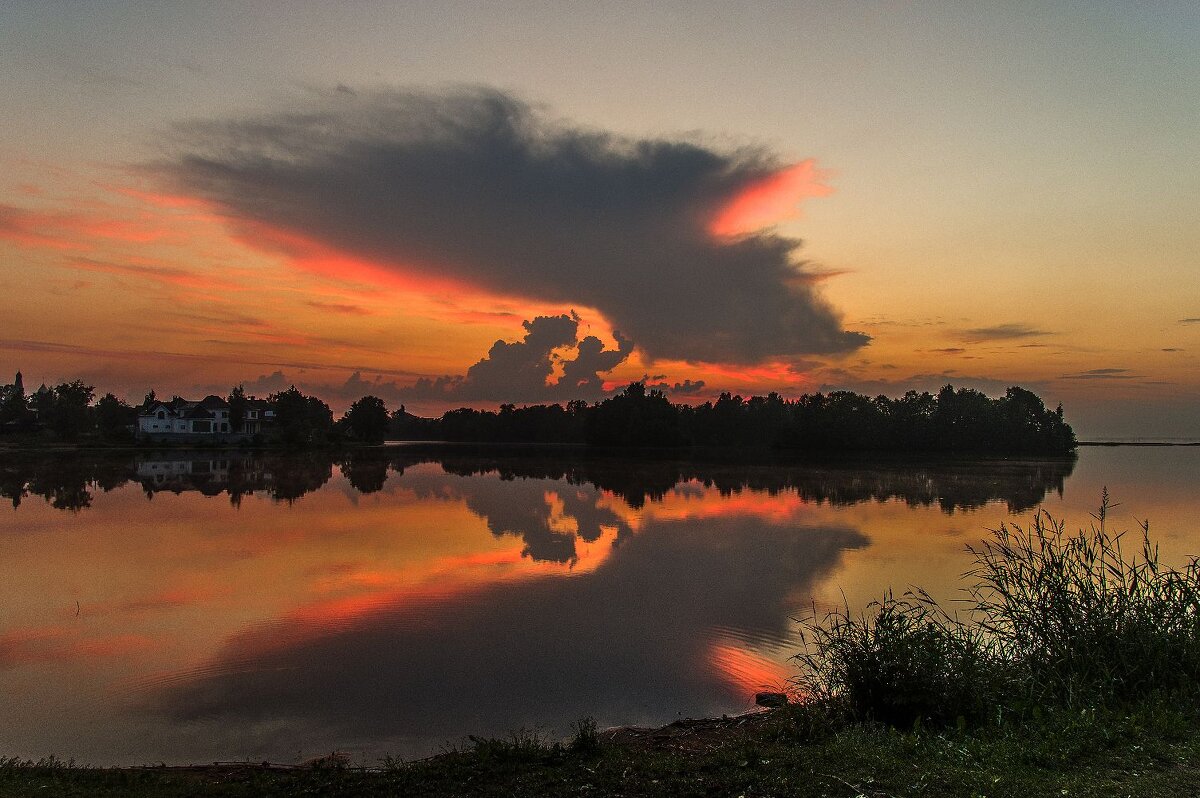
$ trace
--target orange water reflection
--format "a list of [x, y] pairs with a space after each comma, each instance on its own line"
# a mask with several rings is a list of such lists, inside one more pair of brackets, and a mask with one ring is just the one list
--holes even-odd
[[1131, 516], [1150, 516], [1170, 558], [1200, 548], [1184, 520], [1196, 517], [1199, 450], [1088, 450], [1071, 463], [742, 465], [501, 456], [398, 449], [350, 456], [150, 455], [102, 460], [5, 462], [0, 468], [0, 493], [15, 504], [0, 530], [2, 624], [0, 628], [1, 751], [24, 756], [55, 754], [96, 762], [200, 761], [244, 757], [288, 761], [342, 747], [369, 761], [382, 752], [427, 753], [444, 741], [534, 725], [558, 732], [585, 715], [604, 723], [650, 723], [748, 708], [754, 690], [782, 687], [790, 675], [797, 612], [839, 601], [862, 607], [889, 586], [921, 585], [951, 597], [966, 563], [963, 547], [1006, 518], [1027, 519], [1038, 505], [1083, 521], [1106, 483]]

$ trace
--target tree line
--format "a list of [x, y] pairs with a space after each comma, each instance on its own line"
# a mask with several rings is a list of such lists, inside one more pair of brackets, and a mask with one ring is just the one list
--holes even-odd
[[[154, 389], [148, 392], [140, 405], [131, 405], [110, 392], [97, 399], [95, 386], [77, 380], [39, 389], [26, 395], [19, 374], [12, 384], [0, 386], [0, 432], [48, 441], [76, 442], [90, 440], [114, 443], [134, 441], [138, 414], [148, 410], [159, 401]], [[360, 397], [336, 422], [329, 404], [292, 386], [286, 390], [269, 395], [265, 401], [275, 414], [261, 440], [294, 446], [328, 444], [350, 441], [377, 443], [384, 441], [391, 420], [384, 401], [374, 396]], [[259, 402], [238, 384], [224, 398], [228, 404], [232, 429], [240, 429], [252, 402]]]
[[575, 401], [565, 405], [501, 406], [497, 412], [464, 408], [450, 411], [436, 419], [423, 419], [400, 412], [392, 415], [391, 435], [398, 438], [476, 442], [574, 443], [597, 447], [740, 448], [789, 451], [872, 451], [1062, 455], [1075, 450], [1077, 440], [1060, 407], [1050, 411], [1036, 394], [1015, 386], [996, 399], [979, 391], [946, 386], [936, 393], [910, 391], [900, 398], [872, 397], [848, 391], [808, 394], [788, 400], [776, 393], [748, 398], [724, 392], [717, 400], [695, 405], [671, 403], [662, 392], [636, 381], [614, 396], [594, 404]]
[[[498, 410], [454, 409], [435, 419], [410, 415], [403, 406], [390, 414], [383, 399], [372, 395], [361, 397], [337, 421], [327, 403], [292, 386], [265, 399], [274, 414], [260, 439], [290, 446], [326, 445], [349, 441], [377, 443], [387, 438], [473, 442], [556, 443], [612, 448], [738, 448], [786, 451], [876, 451], [1068, 455], [1077, 446], [1074, 432], [1064, 419], [1061, 405], [1051, 411], [1035, 393], [1013, 386], [996, 399], [976, 390], [945, 386], [937, 393], [909, 391], [900, 398], [872, 397], [848, 391], [807, 394], [788, 400], [776, 393], [748, 398], [723, 392], [717, 400], [695, 405], [671, 403], [663, 392], [636, 381], [604, 401], [522, 406], [503, 404]], [[18, 381], [0, 389], [0, 430], [37, 431], [67, 442], [92, 437], [114, 441], [132, 439], [139, 411], [158, 401], [152, 390], [140, 406], [131, 406], [109, 392], [96, 401], [94, 387], [76, 379], [26, 396]], [[239, 384], [227, 396], [233, 430], [239, 428], [254, 397], [248, 397]]]

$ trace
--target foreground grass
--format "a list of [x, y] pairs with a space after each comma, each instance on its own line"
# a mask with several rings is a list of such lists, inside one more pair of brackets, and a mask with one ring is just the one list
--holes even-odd
[[478, 742], [474, 747], [417, 763], [393, 763], [372, 772], [337, 768], [273, 771], [250, 767], [199, 770], [75, 768], [59, 763], [0, 763], [0, 795], [125, 796], [421, 795], [756, 796], [894, 796], [989, 796], [1193, 796], [1200, 790], [1200, 717], [1161, 702], [1128, 714], [1052, 714], [1024, 722], [968, 731], [900, 732], [878, 724], [852, 724], [836, 729], [811, 708], [788, 708], [741, 727], [731, 724], [697, 744], [684, 729], [632, 744], [602, 741], [583, 750], [545, 744], [530, 736]]

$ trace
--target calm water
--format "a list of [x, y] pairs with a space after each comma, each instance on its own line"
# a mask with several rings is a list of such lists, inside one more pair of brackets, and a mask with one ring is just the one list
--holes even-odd
[[754, 691], [787, 683], [798, 613], [844, 601], [862, 607], [890, 586], [923, 585], [940, 597], [954, 597], [968, 545], [1005, 520], [1028, 521], [1036, 507], [1085, 525], [1106, 484], [1118, 503], [1112, 523], [1130, 529], [1146, 517], [1172, 563], [1200, 550], [1200, 448], [1082, 449], [1077, 462], [901, 463], [760, 467], [504, 456], [394, 448], [339, 460], [320, 455], [257, 458], [216, 453], [24, 460], [8, 455], [0, 465], [0, 493], [13, 505], [0, 522], [0, 755], [73, 757], [94, 764], [250, 760], [296, 761], [338, 749], [367, 764], [386, 753], [420, 757], [471, 734], [499, 734], [522, 727], [566, 735], [572, 721], [591, 715], [600, 725], [649, 724], [750, 709]]

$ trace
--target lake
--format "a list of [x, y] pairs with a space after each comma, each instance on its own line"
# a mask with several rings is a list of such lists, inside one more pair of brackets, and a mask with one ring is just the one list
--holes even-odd
[[770, 465], [592, 458], [567, 450], [500, 451], [462, 447], [396, 446], [344, 454], [260, 455], [224, 451], [3, 457], [0, 494], [11, 507], [0, 519], [0, 756], [54, 755], [95, 764], [181, 763], [236, 760], [294, 762], [340, 750], [369, 765], [384, 754], [423, 757], [472, 735], [498, 735], [524, 727], [566, 737], [573, 721], [590, 716], [600, 725], [660, 725], [676, 719], [748, 711], [756, 690], [784, 687], [794, 672], [798, 615], [844, 603], [858, 609], [891, 588], [921, 585], [940, 598], [955, 598], [971, 545], [1004, 521], [1027, 524], [1040, 507], [1076, 528], [1089, 523], [1106, 485], [1113, 497], [1109, 528], [1137, 530], [1145, 518], [1171, 565], [1200, 550], [1200, 447], [1083, 448], [1075, 461], [848, 460]]

